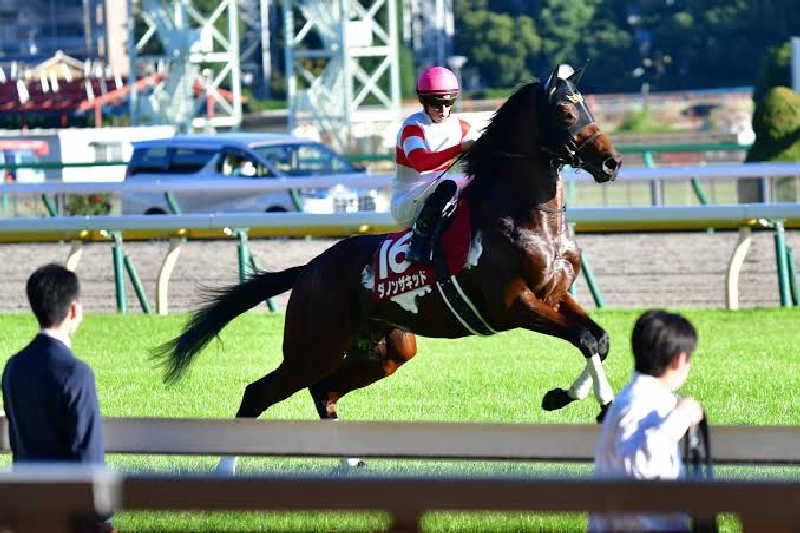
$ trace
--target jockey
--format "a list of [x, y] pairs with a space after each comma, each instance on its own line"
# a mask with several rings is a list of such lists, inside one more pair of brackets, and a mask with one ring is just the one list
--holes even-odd
[[431, 67], [422, 72], [417, 81], [417, 94], [423, 109], [405, 119], [397, 136], [396, 153], [397, 167], [391, 202], [391, 211], [398, 223], [405, 227], [413, 225], [411, 242], [407, 256], [410, 261], [429, 262], [431, 253], [431, 234], [444, 208], [457, 192], [458, 184], [450, 179], [438, 179], [452, 163], [455, 157], [468, 150], [474, 142], [475, 135], [469, 123], [456, 117], [451, 111], [459, 92], [458, 80], [453, 72], [443, 67]]

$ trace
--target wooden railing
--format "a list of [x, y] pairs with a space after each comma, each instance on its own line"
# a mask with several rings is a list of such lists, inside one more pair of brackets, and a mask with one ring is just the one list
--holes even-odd
[[[464, 511], [687, 512], [697, 517], [724, 512], [738, 514], [746, 531], [794, 531], [800, 519], [800, 482], [762, 480], [668, 481], [606, 480], [591, 478], [547, 479], [500, 476], [472, 477], [386, 477], [351, 475], [332, 478], [320, 476], [237, 476], [122, 473], [77, 467], [38, 466], [0, 474], [0, 516], [18, 532], [67, 532], [72, 518], [89, 513], [103, 514], [123, 510], [376, 510], [389, 512], [394, 518], [391, 531], [417, 531], [421, 514], [438, 510]], [[103, 419], [108, 452], [145, 454], [260, 455], [333, 457], [383, 457], [582, 461], [590, 460], [598, 425], [554, 425], [285, 421], [122, 418]], [[800, 463], [800, 426], [715, 426], [710, 429], [716, 461], [726, 463]], [[8, 450], [5, 419], [0, 419], [0, 446]]]

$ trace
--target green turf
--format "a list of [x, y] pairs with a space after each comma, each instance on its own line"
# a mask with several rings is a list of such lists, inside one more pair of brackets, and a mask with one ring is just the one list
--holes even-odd
[[[577, 402], [558, 412], [546, 413], [538, 407], [542, 396], [551, 387], [568, 385], [583, 367], [583, 357], [567, 342], [516, 330], [489, 338], [453, 340], [418, 339], [419, 355], [390, 378], [349, 395], [338, 404], [343, 419], [376, 420], [486, 421], [528, 423], [591, 423], [598, 410], [594, 401]], [[94, 368], [104, 416], [229, 417], [236, 411], [244, 386], [274, 368], [279, 363], [283, 315], [248, 313], [227, 326], [218, 342], [201, 354], [184, 380], [170, 389], [162, 385], [160, 372], [148, 358], [146, 350], [178, 333], [186, 315], [161, 316], [89, 314], [73, 341], [74, 351]], [[682, 393], [700, 398], [713, 424], [800, 424], [800, 352], [800, 310], [762, 309], [731, 312], [719, 310], [684, 310], [698, 328], [700, 338], [689, 380]], [[121, 531], [371, 531], [385, 528], [389, 519], [381, 513], [121, 513], [115, 521]], [[422, 520], [425, 531], [581, 531], [585, 526], [585, 515], [431, 513]], [[589, 475], [590, 465], [561, 465], [372, 460], [365, 474], [426, 475], [457, 474], [482, 475]], [[592, 316], [609, 331], [612, 347], [606, 366], [612, 387], [619, 390], [631, 375], [632, 363], [628, 335], [639, 310], [598, 310]], [[109, 464], [124, 470], [209, 471], [217, 458], [110, 455]], [[335, 460], [243, 458], [241, 465], [243, 471], [348, 475]], [[29, 314], [0, 314], [0, 360], [23, 347], [37, 330]], [[317, 417], [306, 390], [269, 409], [263, 418], [312, 419]], [[793, 469], [750, 469], [718, 468], [719, 475], [735, 477], [759, 475], [797, 477]], [[737, 531], [734, 519], [725, 519], [724, 531]]]

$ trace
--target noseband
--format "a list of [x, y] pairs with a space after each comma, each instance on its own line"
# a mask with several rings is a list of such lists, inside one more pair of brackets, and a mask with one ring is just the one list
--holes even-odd
[[[599, 130], [594, 133], [583, 140], [579, 144], [572, 138], [556, 149], [548, 147], [540, 147], [539, 151], [544, 153], [548, 158], [548, 162], [551, 167], [559, 169], [567, 164], [575, 168], [583, 168], [583, 161], [580, 157], [580, 152], [593, 140], [602, 134]], [[494, 153], [500, 157], [507, 158], [533, 160], [538, 159], [539, 153], [522, 153], [502, 151], [499, 150]], [[597, 124], [594, 122], [590, 122], [587, 126]]]

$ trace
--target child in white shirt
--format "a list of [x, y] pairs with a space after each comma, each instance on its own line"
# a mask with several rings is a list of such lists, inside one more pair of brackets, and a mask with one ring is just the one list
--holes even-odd
[[[686, 381], [691, 365], [691, 356], [697, 341], [697, 334], [690, 322], [680, 315], [653, 309], [640, 316], [635, 325], [632, 336], [635, 370], [631, 380], [615, 399], [604, 421], [595, 449], [595, 476], [604, 478], [629, 477], [648, 479], [676, 479], [681, 475], [682, 465], [678, 443], [689, 427], [698, 423], [703, 417], [703, 409], [694, 398], [678, 398], [674, 392]], [[689, 518], [684, 514], [650, 515], [592, 514], [589, 519], [588, 531], [592, 533], [626, 531], [689, 531]]]

